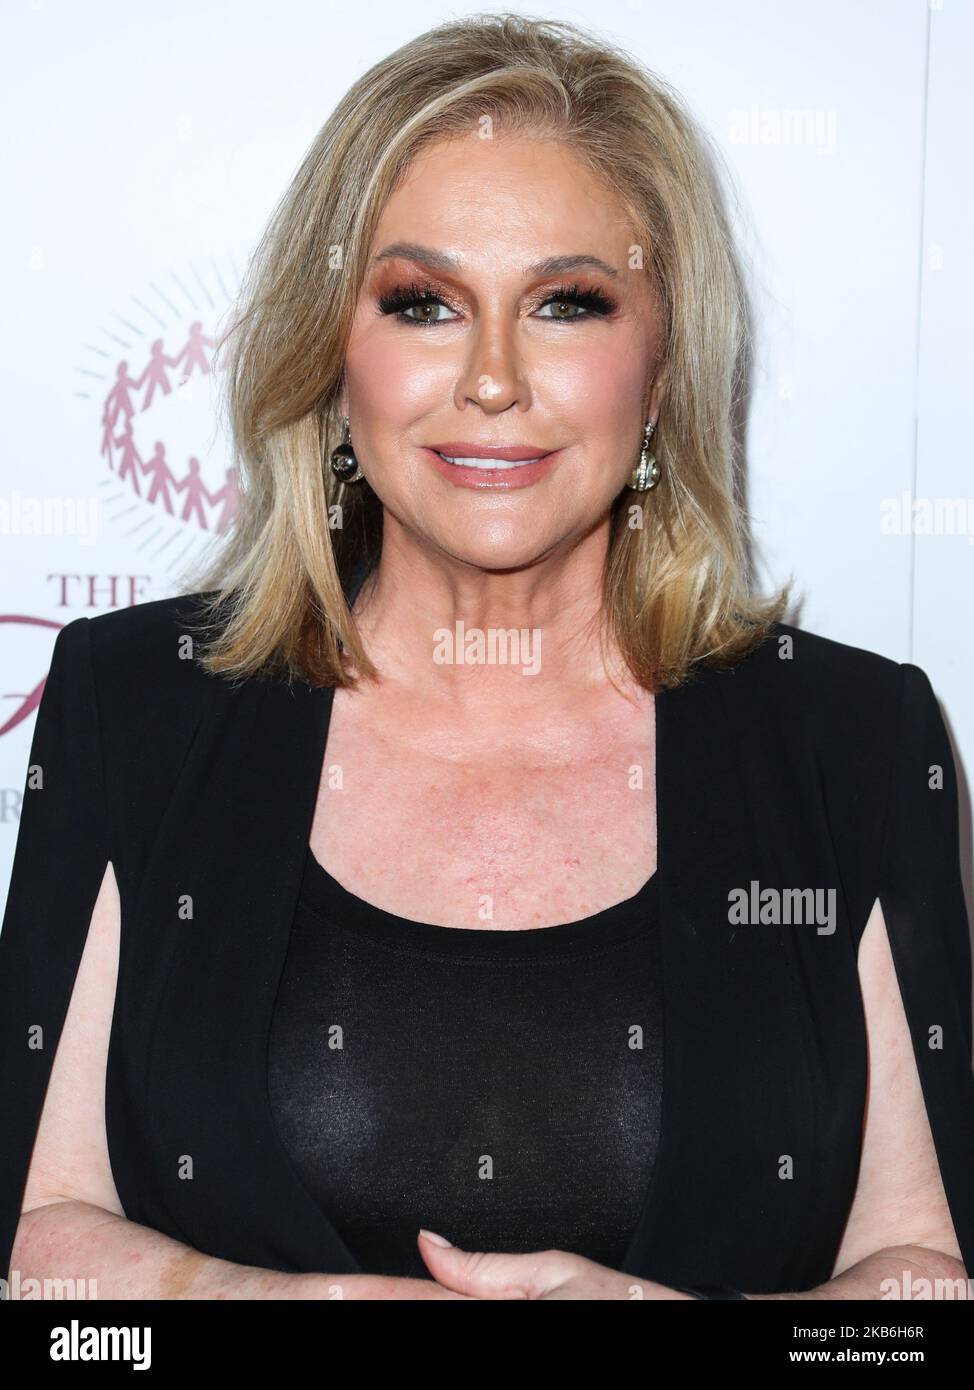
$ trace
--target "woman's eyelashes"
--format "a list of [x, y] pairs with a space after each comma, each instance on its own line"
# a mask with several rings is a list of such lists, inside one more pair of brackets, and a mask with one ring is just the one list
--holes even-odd
[[[422, 327], [432, 327], [454, 321], [448, 317], [440, 317], [436, 311], [443, 308], [457, 314], [463, 313], [461, 307], [450, 303], [441, 291], [431, 285], [414, 282], [396, 286], [377, 298], [379, 311], [386, 315], [394, 314], [399, 322]], [[534, 312], [540, 317], [563, 323], [579, 322], [594, 317], [604, 317], [616, 311], [616, 303], [600, 289], [572, 284], [549, 291]], [[419, 310], [419, 316], [414, 316], [412, 310]], [[551, 307], [551, 314], [541, 312]]]

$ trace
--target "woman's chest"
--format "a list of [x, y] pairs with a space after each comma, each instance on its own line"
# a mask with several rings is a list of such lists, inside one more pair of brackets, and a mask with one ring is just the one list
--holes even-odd
[[[644, 717], [629, 712], [621, 739], [611, 722], [594, 721], [590, 748], [566, 735], [519, 747], [487, 730], [481, 746], [461, 748], [390, 715], [386, 728], [367, 719], [358, 739], [338, 700], [329, 728], [330, 694], [302, 700], [283, 689], [279, 697], [253, 691], [229, 718], [218, 706], [187, 759], [134, 896], [123, 893], [122, 946], [107, 1091], [107, 1129], [116, 1184], [127, 1215], [221, 1258], [273, 1268], [356, 1270], [356, 1262], [288, 1162], [268, 1101], [268, 1040], [294, 925], [308, 843], [358, 894], [406, 916], [412, 906], [394, 895], [408, 882], [418, 921], [484, 926], [483, 919], [461, 915], [465, 875], [485, 873], [484, 859], [466, 855], [462, 872], [452, 866], [469, 833], [453, 825], [465, 813], [502, 827], [516, 847], [502, 860], [486, 836], [496, 874], [536, 892], [537, 881], [519, 876], [521, 859], [533, 861], [532, 837], [550, 853], [566, 830], [589, 837], [569, 847], [584, 865], [613, 854], [617, 872], [644, 857], [638, 876], [612, 885], [612, 899], [638, 887], [655, 856], [655, 793], [659, 798], [660, 995], [664, 1066], [661, 1147], [630, 1268], [685, 1284], [703, 1276], [758, 1289], [804, 1288], [827, 1277], [854, 1187], [866, 1082], [865, 1041], [855, 959], [829, 824], [809, 788], [798, 833], [780, 833], [781, 809], [794, 803], [793, 760], [768, 757], [753, 776], [735, 727], [715, 702], [660, 700]], [[727, 922], [727, 888], [752, 883], [837, 886], [838, 930], [822, 937], [797, 926], [744, 930]], [[479, 801], [456, 797], [457, 780], [442, 771], [459, 765], [478, 779]], [[641, 734], [659, 715], [659, 749]], [[336, 826], [334, 858], [318, 833]], [[770, 804], [766, 813], [748, 790], [755, 782]], [[391, 754], [408, 748], [414, 776]], [[564, 920], [555, 911], [534, 925]]]
[[335, 700], [310, 838], [313, 855], [350, 892], [397, 915], [448, 927], [538, 928], [581, 919], [634, 895], [656, 869], [655, 739], [652, 697], [639, 709], [628, 704], [626, 714], [609, 705], [584, 727], [566, 724], [543, 731], [489, 735], [482, 728], [465, 737], [443, 723], [397, 719], [392, 709], [352, 704], [338, 691]]

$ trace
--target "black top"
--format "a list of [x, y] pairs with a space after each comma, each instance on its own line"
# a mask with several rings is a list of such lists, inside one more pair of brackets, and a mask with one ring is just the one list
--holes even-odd
[[[801, 1291], [829, 1279], [856, 1188], [867, 1081], [867, 1046], [856, 953], [874, 901], [881, 901], [943, 1184], [968, 1272], [974, 1274], [974, 1078], [971, 1066], [971, 953], [959, 858], [957, 778], [948, 735], [929, 679], [922, 669], [777, 622], [764, 642], [732, 669], [698, 668], [689, 682], [656, 696], [657, 923], [662, 989], [665, 1082], [655, 1163], [623, 1271], [679, 1287], [727, 1283], [748, 1293]], [[126, 1216], [220, 1259], [290, 1272], [358, 1273], [362, 1265], [301, 1179], [276, 1126], [268, 1092], [268, 1049], [274, 1005], [292, 932], [327, 744], [333, 690], [277, 680], [225, 681], [200, 669], [186, 643], [199, 597], [191, 594], [68, 622], [58, 635], [35, 726], [0, 946], [0, 1269], [5, 1275], [47, 1083], [106, 862], [112, 861], [121, 899], [120, 961], [105, 1092], [108, 1153]], [[831, 903], [830, 930], [806, 922], [732, 921], [728, 905], [741, 890], [776, 899], [803, 888]], [[369, 781], [378, 806], [391, 792], [381, 773]]]
[[456, 929], [405, 919], [373, 906], [345, 889], [309, 852], [271, 1029], [269, 1061], [270, 1097], [278, 1130], [301, 1178], [364, 1269], [375, 1274], [430, 1277], [415, 1242], [420, 1226], [439, 1232], [464, 1249], [521, 1252], [563, 1248], [618, 1269], [628, 1253], [657, 1152], [662, 1078], [662, 1022], [654, 875], [629, 899], [575, 922], [528, 930]]

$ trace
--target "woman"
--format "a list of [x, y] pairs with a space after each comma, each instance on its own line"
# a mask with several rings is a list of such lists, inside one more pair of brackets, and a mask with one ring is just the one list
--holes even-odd
[[10, 1135], [2, 1166], [4, 1272], [97, 1279], [99, 1297], [459, 1298], [915, 1297], [920, 1279], [938, 1296], [974, 1262], [974, 1125], [968, 929], [959, 877], [956, 777], [941, 716], [924, 671], [787, 626], [784, 601], [747, 595], [743, 519], [734, 498], [730, 422], [742, 338], [741, 291], [705, 150], [675, 95], [614, 50], [563, 24], [489, 15], [446, 25], [412, 42], [357, 81], [317, 138], [261, 246], [227, 376], [243, 494], [230, 545], [182, 597], [70, 623], [60, 632], [38, 719], [0, 954], [2, 1082]]

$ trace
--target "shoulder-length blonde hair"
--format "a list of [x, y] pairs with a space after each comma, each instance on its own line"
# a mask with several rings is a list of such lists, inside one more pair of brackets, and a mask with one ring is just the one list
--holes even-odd
[[672, 688], [687, 679], [696, 663], [733, 665], [761, 641], [784, 612], [789, 584], [768, 601], [749, 596], [745, 516], [735, 488], [733, 416], [746, 370], [746, 300], [707, 145], [675, 92], [618, 48], [569, 23], [498, 13], [459, 19], [420, 35], [371, 68], [348, 90], [318, 134], [256, 248], [242, 291], [244, 307], [219, 347], [229, 346], [227, 403], [241, 499], [223, 550], [193, 579], [211, 639], [197, 655], [208, 671], [235, 679], [279, 673], [317, 685], [356, 685], [348, 660], [367, 678], [377, 675], [356, 629], [342, 586], [353, 571], [374, 565], [381, 545], [382, 504], [366, 482], [346, 486], [333, 476], [328, 458], [341, 437], [338, 410], [345, 347], [375, 228], [384, 203], [423, 146], [485, 126], [566, 142], [619, 198], [634, 222], [635, 254], [652, 277], [665, 320], [666, 385], [653, 443], [662, 479], [648, 494], [623, 488], [613, 507], [603, 584], [602, 635], [611, 630], [632, 676], [647, 689]]

